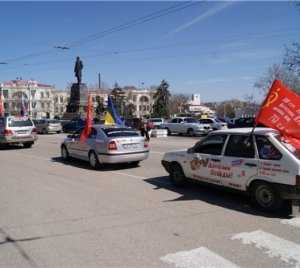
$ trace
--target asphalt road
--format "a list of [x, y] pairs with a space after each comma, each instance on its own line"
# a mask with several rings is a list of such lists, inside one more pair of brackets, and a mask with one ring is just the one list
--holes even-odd
[[284, 216], [261, 213], [250, 206], [247, 197], [201, 185], [191, 184], [183, 189], [177, 189], [171, 186], [166, 173], [160, 165], [163, 152], [190, 147], [198, 138], [180, 137], [171, 137], [151, 140], [151, 154], [149, 159], [141, 163], [140, 167], [134, 168], [113, 166], [97, 171], [91, 170], [86, 162], [74, 161], [66, 163], [61, 161], [59, 147], [64, 135], [41, 135], [37, 144], [31, 149], [0, 149], [0, 267], [185, 267], [300, 267], [300, 219], [288, 219]]

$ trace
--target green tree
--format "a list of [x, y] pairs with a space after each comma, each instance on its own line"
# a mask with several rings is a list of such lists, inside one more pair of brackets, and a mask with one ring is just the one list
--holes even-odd
[[171, 95], [169, 89], [168, 91], [169, 86], [168, 82], [164, 80], [162, 80], [160, 85], [158, 87], [155, 94], [154, 95], [154, 102], [152, 116], [155, 117], [161, 117], [165, 118], [169, 117], [169, 103]]
[[111, 97], [114, 104], [117, 110], [121, 116], [125, 116], [126, 97], [125, 93], [122, 89], [118, 84], [119, 83], [115, 83], [113, 90], [111, 92]]
[[97, 105], [95, 111], [97, 115], [101, 115], [103, 114], [105, 110], [104, 105], [104, 99], [102, 97], [98, 96], [96, 96], [96, 101]]

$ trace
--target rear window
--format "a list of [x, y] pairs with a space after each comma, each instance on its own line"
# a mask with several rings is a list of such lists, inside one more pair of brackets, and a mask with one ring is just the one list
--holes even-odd
[[57, 120], [49, 120], [48, 122], [51, 124], [58, 124], [60, 122]]
[[103, 130], [107, 137], [124, 137], [139, 136], [139, 133], [129, 128], [104, 128], [101, 130]]
[[148, 121], [153, 122], [162, 122], [162, 119], [151, 119]]
[[9, 120], [9, 127], [24, 127], [33, 126], [33, 124], [31, 120], [29, 118], [27, 119], [19, 118], [21, 119], [13, 119]]

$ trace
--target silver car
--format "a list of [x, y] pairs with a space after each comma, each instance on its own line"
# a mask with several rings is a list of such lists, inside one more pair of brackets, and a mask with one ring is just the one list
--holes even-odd
[[37, 139], [37, 133], [34, 124], [30, 118], [26, 117], [20, 117], [8, 116], [6, 117], [0, 117], [0, 144], [12, 145], [13, 144], [22, 144], [26, 148], [30, 148], [34, 143]]
[[43, 119], [39, 120], [34, 120], [35, 125], [38, 133], [46, 134], [51, 133], [61, 133], [62, 131], [62, 127], [61, 123], [57, 120]]
[[61, 145], [61, 155], [64, 160], [66, 160], [71, 157], [87, 161], [89, 161], [91, 167], [95, 169], [99, 168], [102, 164], [111, 163], [130, 163], [134, 165], [138, 165], [140, 161], [144, 160], [148, 158], [149, 152], [148, 144], [142, 136], [136, 131], [130, 128], [119, 127], [103, 125], [93, 125], [90, 136], [88, 138], [85, 142], [80, 142], [80, 134], [83, 129], [78, 130], [75, 134], [68, 135], [67, 137]]

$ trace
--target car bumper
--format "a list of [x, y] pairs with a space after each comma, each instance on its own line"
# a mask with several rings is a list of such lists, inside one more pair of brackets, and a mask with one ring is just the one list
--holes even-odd
[[50, 127], [46, 130], [50, 133], [53, 132], [61, 132], [62, 130], [62, 128], [60, 127]]
[[113, 154], [105, 154], [99, 153], [98, 156], [100, 162], [103, 163], [124, 163], [140, 161], [147, 159], [149, 155], [149, 151], [142, 151], [144, 152], [131, 153]]
[[32, 135], [30, 136], [20, 137], [12, 136], [0, 137], [0, 144], [16, 144], [26, 142], [35, 142], [37, 140], [37, 136], [36, 135]]

